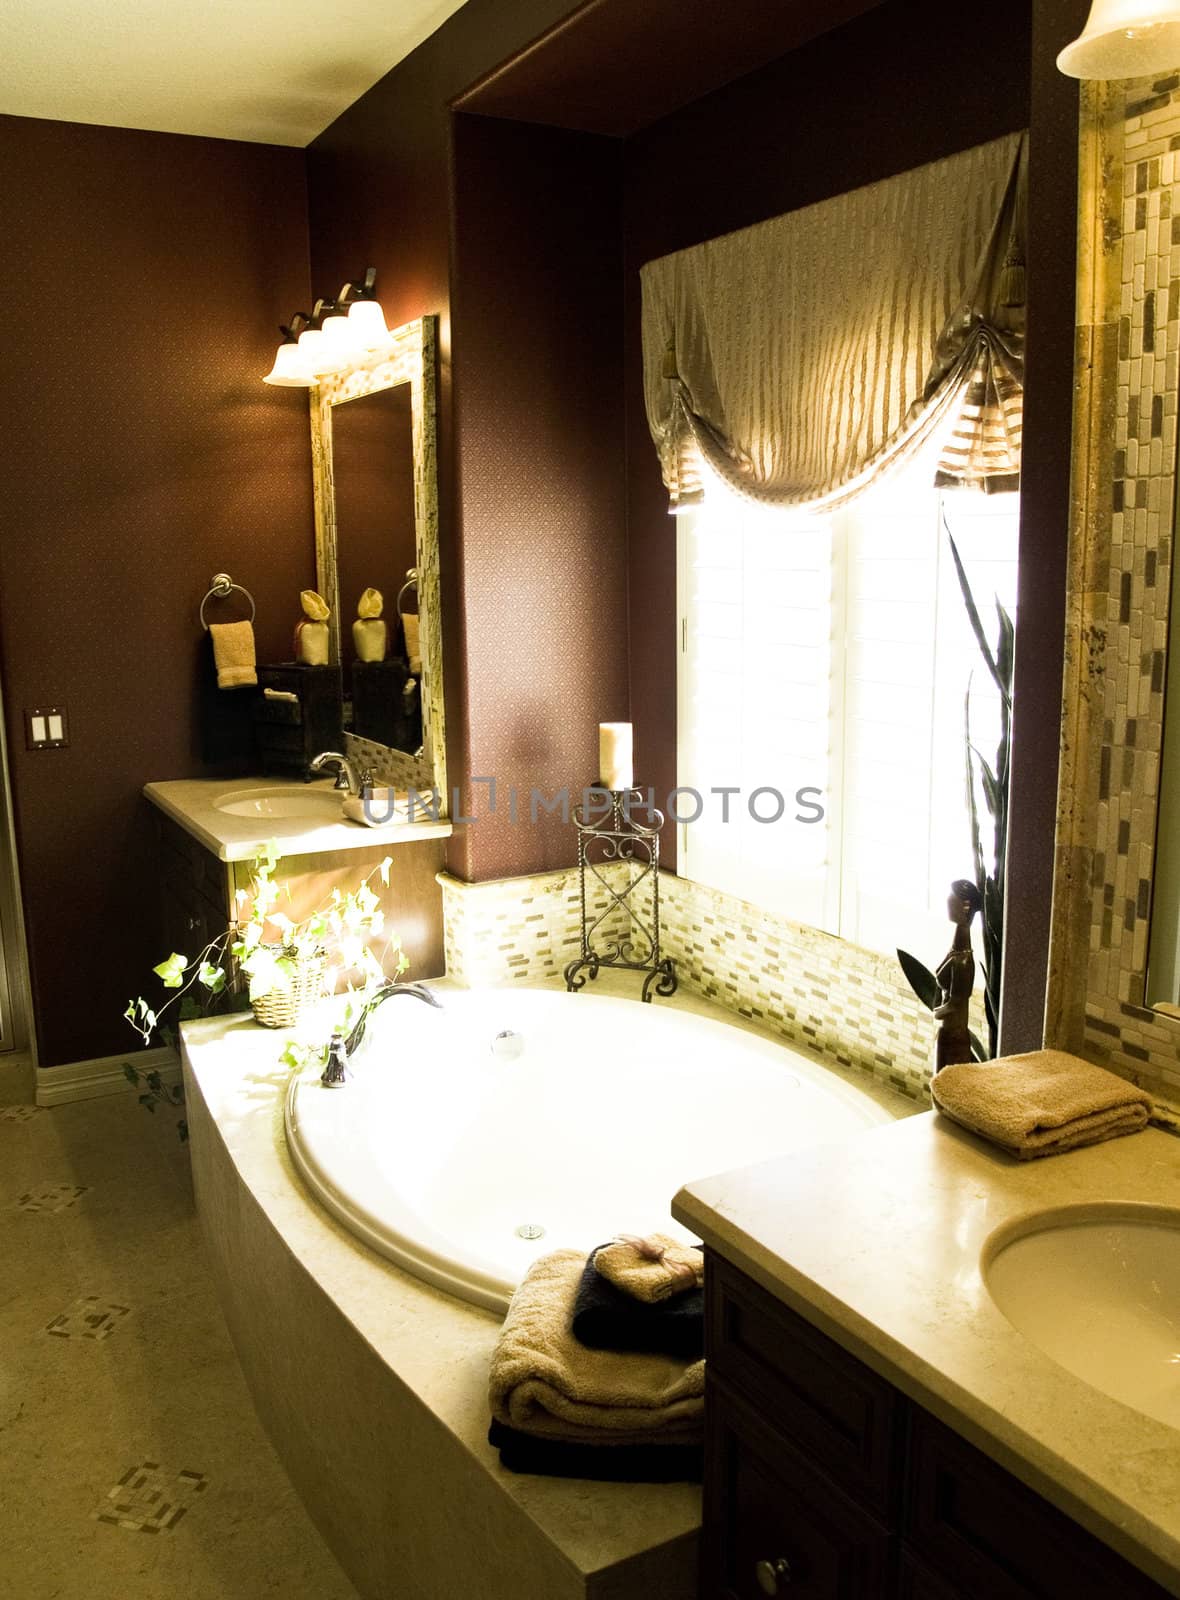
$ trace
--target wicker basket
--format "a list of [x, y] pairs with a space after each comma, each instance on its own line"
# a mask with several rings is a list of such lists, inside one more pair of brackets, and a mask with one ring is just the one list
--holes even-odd
[[289, 976], [289, 981], [269, 991], [251, 1002], [255, 1018], [262, 1025], [274, 1028], [291, 1027], [324, 996], [326, 964], [323, 956], [296, 958], [294, 970]]

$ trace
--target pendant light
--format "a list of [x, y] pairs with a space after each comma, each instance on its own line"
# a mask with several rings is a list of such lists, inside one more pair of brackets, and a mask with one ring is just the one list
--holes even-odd
[[1077, 78], [1098, 80], [1136, 78], [1180, 67], [1180, 6], [1157, 0], [1095, 0], [1082, 34], [1058, 54], [1057, 65], [1064, 74]]

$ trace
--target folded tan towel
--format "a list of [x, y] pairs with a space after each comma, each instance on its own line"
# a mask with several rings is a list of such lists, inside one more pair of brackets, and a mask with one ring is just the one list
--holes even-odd
[[536, 1437], [606, 1445], [696, 1443], [703, 1437], [704, 1362], [655, 1354], [603, 1351], [586, 1348], [574, 1338], [571, 1326], [575, 1296], [585, 1265], [584, 1252], [562, 1249], [537, 1260], [514, 1295], [492, 1359], [488, 1396], [494, 1420]]
[[255, 644], [252, 622], [246, 620], [231, 623], [211, 624], [209, 630], [211, 635], [219, 688], [227, 689], [257, 684]]
[[1153, 1104], [1149, 1096], [1121, 1077], [1065, 1052], [1041, 1050], [982, 1063], [958, 1064], [946, 1067], [931, 1080], [931, 1096], [937, 1108], [960, 1124], [1007, 1149], [1022, 1160], [1048, 1155], [1138, 1131], [1146, 1125]]
[[704, 1258], [701, 1250], [683, 1244], [664, 1234], [656, 1233], [643, 1238], [622, 1234], [613, 1243], [601, 1247], [595, 1254], [595, 1265], [600, 1274], [631, 1297], [647, 1303], [657, 1303], [684, 1291], [702, 1287], [704, 1280]]

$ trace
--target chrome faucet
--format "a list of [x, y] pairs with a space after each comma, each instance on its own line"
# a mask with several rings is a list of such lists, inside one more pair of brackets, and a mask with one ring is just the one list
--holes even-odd
[[362, 1042], [370, 1015], [386, 1000], [397, 994], [409, 994], [438, 1009], [442, 1009], [440, 1001], [421, 983], [404, 984], [396, 981], [389, 981], [379, 987], [368, 999], [350, 1033], [346, 1036], [342, 1030], [334, 1030], [328, 1048], [328, 1060], [320, 1081], [326, 1087], [339, 1086], [350, 1076], [349, 1063]]
[[333, 751], [325, 751], [313, 758], [308, 767], [306, 781], [310, 781], [327, 766], [336, 765], [334, 788], [341, 791], [346, 791], [353, 796], [363, 796], [373, 785], [373, 773], [368, 769], [358, 769], [347, 755]]

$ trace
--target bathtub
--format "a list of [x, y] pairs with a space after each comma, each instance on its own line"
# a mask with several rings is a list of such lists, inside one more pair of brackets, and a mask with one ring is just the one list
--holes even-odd
[[533, 1258], [561, 1246], [589, 1250], [615, 1234], [660, 1231], [692, 1239], [670, 1216], [671, 1197], [689, 1180], [819, 1143], [838, 1141], [892, 1119], [874, 1100], [780, 1043], [675, 1006], [586, 993], [518, 989], [447, 990], [439, 1010], [400, 996], [375, 1013], [346, 1085], [325, 1089], [313, 1075], [293, 1079], [285, 1103], [286, 1138], [294, 1164], [313, 1194], [356, 1236], [428, 1283], [501, 1314]]

